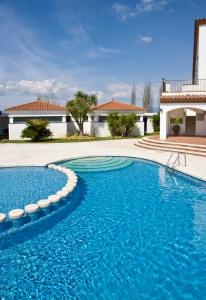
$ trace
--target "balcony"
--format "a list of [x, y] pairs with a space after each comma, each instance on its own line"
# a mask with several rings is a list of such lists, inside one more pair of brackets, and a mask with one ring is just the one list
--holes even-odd
[[164, 80], [163, 78], [162, 83], [163, 94], [164, 93], [197, 93], [206, 92], [206, 79], [199, 79], [194, 82], [191, 80]]

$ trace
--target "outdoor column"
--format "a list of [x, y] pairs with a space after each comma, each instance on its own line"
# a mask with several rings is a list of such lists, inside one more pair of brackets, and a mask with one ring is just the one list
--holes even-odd
[[167, 113], [166, 111], [162, 109], [160, 112], [160, 139], [165, 140], [167, 137]]

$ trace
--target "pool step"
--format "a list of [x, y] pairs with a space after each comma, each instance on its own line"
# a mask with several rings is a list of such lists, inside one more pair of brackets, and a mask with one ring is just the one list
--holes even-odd
[[185, 153], [187, 154], [201, 156], [206, 157], [206, 146], [201, 145], [185, 144], [171, 142], [154, 140], [150, 138], [144, 138], [139, 141], [135, 143], [136, 146], [148, 149], [155, 150], [165, 151], [174, 152]]
[[61, 166], [63, 166], [71, 169], [77, 172], [92, 172], [105, 171], [121, 169], [127, 167], [133, 163], [133, 159], [126, 159], [119, 157], [102, 157], [98, 159], [92, 158], [85, 158], [76, 159], [66, 162], [61, 163]]

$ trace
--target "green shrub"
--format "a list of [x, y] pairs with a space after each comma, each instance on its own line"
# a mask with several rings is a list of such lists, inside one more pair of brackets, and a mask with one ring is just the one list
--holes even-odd
[[110, 113], [107, 120], [108, 122], [109, 128], [112, 136], [122, 136], [127, 137], [132, 135], [132, 130], [134, 129], [137, 119], [135, 113], [133, 113], [126, 115], [119, 115], [116, 113]]
[[178, 125], [183, 123], [183, 119], [178, 117], [174, 118], [170, 118], [170, 124], [173, 124]]
[[154, 132], [159, 132], [160, 130], [160, 114], [156, 114], [158, 115], [154, 115], [153, 118], [153, 124]]
[[107, 119], [109, 128], [112, 136], [121, 136], [122, 130], [121, 122], [120, 117], [117, 113], [110, 113]]
[[137, 118], [135, 114], [136, 113], [131, 113], [127, 115], [123, 115], [121, 116], [122, 132], [122, 136], [123, 136], [127, 137], [132, 135], [132, 132], [135, 126], [136, 120], [137, 122]]
[[23, 138], [30, 138], [33, 142], [37, 142], [52, 137], [52, 132], [47, 127], [49, 123], [47, 120], [35, 119], [30, 119], [32, 120], [27, 121], [26, 126], [28, 126], [24, 129], [23, 130], [21, 136]]

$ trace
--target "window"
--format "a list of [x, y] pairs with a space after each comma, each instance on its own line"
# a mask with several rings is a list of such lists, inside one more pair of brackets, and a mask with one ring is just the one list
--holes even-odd
[[13, 123], [25, 123], [30, 120], [32, 119], [36, 119], [47, 120], [49, 122], [62, 122], [62, 117], [60, 116], [52, 116], [44, 117], [46, 116], [42, 117], [40, 116], [38, 117], [14, 117], [13, 119]]
[[204, 121], [204, 113], [197, 113], [196, 115], [197, 121]]
[[71, 122], [71, 116], [66, 116], [66, 122]]
[[107, 116], [99, 116], [98, 118], [98, 122], [106, 122], [107, 120]]

